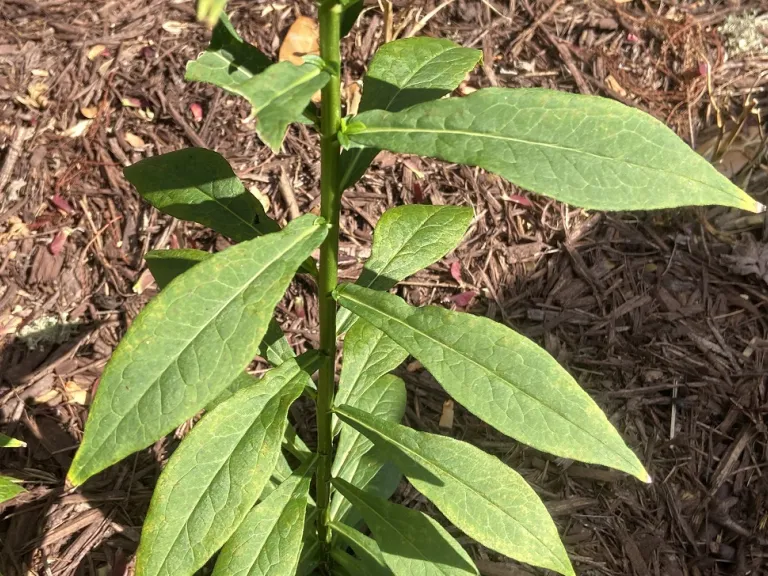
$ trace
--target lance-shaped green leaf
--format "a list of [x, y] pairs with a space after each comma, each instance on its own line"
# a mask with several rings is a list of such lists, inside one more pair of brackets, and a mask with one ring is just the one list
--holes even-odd
[[372, 576], [391, 576], [392, 573], [387, 566], [379, 548], [375, 541], [348, 525], [338, 522], [331, 522], [332, 531], [341, 535], [350, 546], [361, 563], [364, 567], [364, 572], [358, 572], [358, 574], [366, 574]]
[[545, 89], [519, 89], [487, 88], [463, 98], [453, 98], [417, 105], [398, 113], [375, 110], [358, 115], [359, 125], [350, 125], [347, 136], [353, 144], [433, 157], [450, 162], [479, 166], [531, 191], [582, 207], [606, 210], [645, 210], [690, 205], [725, 205], [759, 212], [764, 208], [728, 180], [662, 123], [638, 110], [608, 99], [564, 93]]
[[5, 502], [26, 491], [19, 484], [20, 481], [10, 477], [0, 475], [0, 503]]
[[[159, 288], [163, 289], [175, 278], [190, 269], [195, 265], [213, 256], [209, 253], [193, 249], [174, 249], [172, 250], [156, 250], [148, 252], [145, 256], [145, 260]], [[269, 324], [265, 335], [260, 345], [259, 354], [271, 363], [276, 366], [289, 359], [295, 357], [295, 353], [285, 337], [278, 323], [273, 318]], [[238, 390], [245, 381], [234, 381], [228, 389], [232, 391]]]
[[[306, 376], [305, 367], [292, 360], [267, 373], [259, 386], [245, 388], [204, 417], [175, 452], [159, 478], [144, 526], [137, 556], [137, 576], [180, 576], [191, 575], [204, 564], [232, 535], [256, 502], [277, 463], [290, 405], [301, 393]], [[315, 358], [306, 358], [305, 362], [316, 362]]]
[[[380, 218], [374, 231], [371, 253], [356, 284], [376, 290], [389, 290], [398, 282], [439, 260], [460, 243], [473, 219], [474, 213], [471, 207], [415, 205], [408, 205], [388, 209]], [[340, 310], [337, 316], [337, 333], [342, 333], [351, 327], [354, 316], [347, 310]]]
[[[331, 571], [331, 576], [356, 576], [364, 574], [368, 575], [373, 573], [367, 571], [366, 567], [358, 558], [354, 557], [338, 548], [333, 547], [331, 551], [332, 566]], [[391, 571], [388, 575], [391, 576]]]
[[396, 576], [411, 576], [415, 574], [426, 576], [462, 576], [479, 574], [471, 559], [456, 541], [436, 521], [422, 513], [369, 495], [341, 479], [334, 479], [333, 484], [361, 513], [380, 548], [384, 561]]
[[433, 306], [414, 308], [399, 297], [346, 283], [334, 292], [339, 303], [383, 331], [422, 363], [451, 395], [473, 413], [503, 433], [538, 449], [557, 455], [620, 469], [648, 483], [650, 478], [635, 454], [628, 448], [602, 411], [568, 373], [542, 348], [505, 326], [488, 319]]
[[340, 377], [338, 391], [335, 397], [337, 404], [350, 404], [354, 406], [360, 406], [360, 402], [364, 402], [366, 406], [373, 407], [374, 403], [368, 402], [364, 399], [379, 378], [399, 366], [406, 358], [408, 353], [386, 334], [369, 323], [364, 321], [359, 321], [354, 324], [344, 339], [343, 358], [343, 366]]
[[320, 563], [321, 555], [320, 556], [321, 548], [316, 529], [317, 510], [314, 506], [310, 505], [306, 515], [302, 546], [299, 563], [295, 576], [309, 576]]
[[[341, 432], [332, 467], [332, 475], [343, 479], [364, 490], [385, 464], [380, 457], [364, 458], [374, 445], [355, 429], [348, 426], [343, 426]], [[361, 392], [349, 398], [349, 404], [376, 416], [394, 422], [400, 422], [405, 412], [406, 396], [405, 385], [401, 378], [388, 374], [381, 377]], [[331, 517], [335, 519], [344, 519], [350, 504], [337, 492], [331, 501]]]
[[322, 241], [327, 233], [327, 224], [321, 219], [308, 215], [292, 221], [283, 231], [236, 245], [198, 264], [170, 284], [142, 310], [115, 351], [105, 369], [88, 419], [82, 444], [76, 455], [68, 476], [75, 486], [124, 457], [151, 444], [202, 409], [242, 372], [257, 352], [274, 309], [292, 279], [297, 267]]
[[294, 576], [299, 562], [311, 476], [295, 474], [279, 486], [269, 497], [252, 509], [226, 544], [219, 555], [212, 576]]
[[220, 12], [220, 19], [213, 32], [209, 46], [198, 58], [187, 63], [185, 79], [189, 81], [198, 81], [212, 84], [232, 92], [238, 86], [263, 71], [272, 64], [271, 59], [254, 46], [244, 41], [237, 33], [226, 15]]
[[213, 28], [218, 22], [220, 17], [223, 16], [223, 11], [226, 5], [227, 0], [198, 0], [197, 9], [197, 19], [206, 23], [209, 27]]
[[[483, 55], [481, 51], [462, 47], [449, 40], [425, 37], [418, 37], [393, 41], [383, 45], [373, 57], [363, 83], [363, 94], [358, 111], [383, 110], [398, 112], [416, 104], [438, 99], [454, 90], [477, 64]], [[380, 150], [370, 148], [347, 150], [342, 155], [342, 189], [346, 189], [359, 179]]]
[[7, 436], [3, 434], [0, 434], [0, 448], [10, 448], [25, 447], [26, 443], [17, 439]]
[[430, 499], [451, 522], [469, 536], [486, 546], [509, 557], [570, 576], [574, 573], [554, 524], [543, 503], [522, 477], [500, 461], [469, 444], [447, 437], [419, 432], [368, 414], [355, 408], [345, 406], [335, 409], [343, 421], [364, 434], [397, 465], [417, 490]]

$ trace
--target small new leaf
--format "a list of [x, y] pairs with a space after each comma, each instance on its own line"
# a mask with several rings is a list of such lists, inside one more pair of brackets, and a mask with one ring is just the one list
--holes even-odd
[[243, 389], [205, 416], [178, 448], [161, 474], [151, 502], [137, 555], [137, 576], [189, 576], [201, 567], [232, 535], [256, 502], [277, 463], [290, 405], [301, 394], [309, 364], [317, 361], [315, 356], [287, 362], [267, 373], [259, 385]]
[[257, 352], [276, 305], [286, 290], [298, 267], [325, 238], [328, 228], [323, 220], [307, 214], [291, 222], [283, 231], [236, 245], [196, 265], [162, 290], [136, 318], [105, 368], [86, 426], [85, 436], [67, 476], [75, 486], [126, 456], [151, 444], [202, 409], [242, 372]]
[[262, 502], [252, 509], [226, 544], [219, 555], [212, 576], [294, 576], [299, 562], [311, 476], [295, 474], [284, 482]]
[[479, 575], [477, 569], [468, 555], [446, 530], [431, 518], [420, 512], [371, 496], [340, 479], [334, 479], [333, 484], [361, 513], [380, 548], [384, 561], [396, 576], [411, 576], [415, 574], [426, 576], [456, 576]]
[[[454, 90], [477, 64], [483, 55], [481, 51], [462, 47], [448, 40], [424, 37], [397, 40], [383, 45], [373, 58], [363, 82], [364, 87], [359, 112], [378, 109], [396, 112], [417, 104], [438, 99]], [[359, 179], [378, 153], [377, 149], [355, 149], [344, 153], [341, 158], [342, 174], [341, 189], [346, 189]]]
[[447, 437], [423, 433], [377, 417], [355, 408], [343, 406], [335, 410], [344, 422], [364, 434], [395, 463], [417, 489], [434, 503], [453, 524], [480, 543], [509, 557], [570, 576], [574, 573], [554, 524], [542, 502], [521, 476], [500, 461], [469, 444]]
[[634, 453], [628, 448], [602, 411], [567, 372], [544, 350], [531, 341], [503, 325], [484, 318], [431, 306], [415, 309], [399, 297], [346, 283], [336, 290], [335, 295], [340, 304], [381, 330], [421, 362], [450, 394], [474, 414], [507, 435], [536, 448], [556, 455], [615, 468], [633, 475], [646, 483], [650, 477]]
[[[474, 211], [469, 207], [417, 205], [406, 205], [387, 210], [380, 218], [374, 231], [371, 253], [356, 284], [376, 290], [389, 290], [398, 282], [419, 271], [442, 258], [460, 243], [473, 219]], [[347, 310], [341, 309], [337, 315], [337, 332], [340, 334], [349, 329], [354, 321], [354, 316]]]
[[725, 205], [756, 212], [764, 208], [728, 180], [662, 123], [645, 113], [612, 100], [542, 89], [521, 89], [490, 88], [480, 90], [464, 98], [451, 98], [417, 105], [396, 113], [379, 110], [364, 112], [358, 117], [367, 129], [348, 136], [353, 144], [396, 152], [422, 155], [483, 168], [529, 190], [578, 206], [603, 210], [645, 210], [691, 205]]

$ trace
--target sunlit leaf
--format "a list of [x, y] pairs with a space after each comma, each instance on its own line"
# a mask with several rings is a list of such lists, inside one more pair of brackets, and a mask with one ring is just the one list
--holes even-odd
[[[190, 269], [195, 265], [213, 256], [212, 254], [198, 250], [190, 249], [176, 249], [174, 250], [156, 250], [148, 252], [145, 256], [145, 260], [159, 288], [162, 289], [166, 286], [175, 278]], [[295, 357], [294, 352], [276, 321], [271, 319], [265, 335], [259, 347], [259, 354], [264, 357], [272, 364], [276, 366], [289, 359]], [[231, 383], [229, 390], [236, 390], [240, 388], [243, 381]]]
[[262, 502], [252, 509], [226, 544], [219, 555], [212, 576], [294, 576], [299, 562], [311, 476], [296, 474], [284, 482]]
[[645, 113], [612, 100], [542, 89], [486, 88], [463, 98], [451, 98], [417, 105], [397, 113], [375, 110], [365, 112], [356, 117], [360, 124], [350, 126], [347, 136], [353, 144], [405, 153], [422, 155], [487, 169], [526, 189], [578, 206], [606, 210], [644, 210], [690, 205], [725, 205], [760, 212], [762, 206], [729, 181], [663, 124]]
[[205, 416], [174, 453], [159, 479], [147, 515], [137, 556], [136, 576], [187, 576], [199, 569], [233, 534], [256, 502], [277, 463], [290, 405], [302, 392], [307, 372], [316, 368], [317, 356], [313, 355], [289, 361], [267, 373], [258, 386], [251, 386], [240, 391]]
[[202, 409], [242, 372], [257, 352], [275, 307], [290, 283], [298, 266], [322, 241], [328, 232], [326, 223], [311, 214], [293, 221], [282, 231], [233, 246], [196, 265], [162, 290], [136, 318], [104, 370], [85, 430], [85, 436], [69, 472], [69, 479], [75, 486], [131, 453], [148, 446]]
[[5, 502], [17, 496], [25, 491], [23, 487], [19, 485], [19, 481], [13, 478], [0, 475], [0, 503]]
[[[377, 290], [389, 290], [398, 282], [419, 271], [442, 258], [461, 242], [474, 216], [474, 211], [469, 207], [416, 205], [407, 205], [388, 209], [380, 218], [374, 231], [371, 256], [366, 262], [357, 284]], [[337, 316], [337, 332], [342, 333], [350, 328], [355, 317], [347, 310], [340, 310]]]
[[392, 573], [387, 566], [379, 548], [375, 541], [348, 525], [337, 522], [332, 522], [331, 527], [334, 532], [340, 534], [343, 538], [351, 547], [356, 557], [364, 567], [364, 571], [358, 572], [358, 574], [366, 574], [372, 576], [391, 576]]
[[0, 434], [0, 448], [12, 448], [25, 447], [26, 443], [17, 439], [7, 436], [3, 434]]
[[[396, 112], [417, 104], [438, 99], [454, 90], [477, 64], [483, 55], [481, 51], [462, 47], [449, 40], [426, 37], [400, 39], [383, 45], [374, 56], [364, 79], [363, 95], [359, 107], [360, 112], [379, 109]], [[342, 189], [348, 188], [360, 178], [377, 154], [378, 149], [351, 149], [344, 152], [341, 159], [342, 173]]]
[[573, 571], [554, 524], [542, 502], [521, 476], [494, 457], [469, 444], [447, 437], [424, 433], [382, 419], [355, 408], [343, 406], [335, 409], [345, 423], [363, 433], [399, 467], [416, 489], [429, 498], [454, 525], [483, 545], [512, 558], [556, 571], [567, 576], [574, 576]]
[[617, 468], [648, 482], [650, 478], [635, 454], [629, 449], [601, 410], [568, 373], [544, 350], [531, 341], [503, 325], [489, 319], [433, 306], [414, 308], [399, 297], [346, 283], [335, 292], [339, 303], [381, 330], [421, 362], [454, 398], [477, 416], [507, 435], [536, 448], [560, 456]]

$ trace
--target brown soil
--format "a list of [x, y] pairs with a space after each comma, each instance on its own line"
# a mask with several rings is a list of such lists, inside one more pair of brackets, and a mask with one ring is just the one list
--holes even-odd
[[[386, 153], [343, 201], [343, 278], [356, 278], [374, 225], [385, 208], [404, 203], [469, 204], [479, 216], [466, 241], [454, 254], [401, 284], [398, 292], [414, 303], [461, 307], [506, 323], [540, 342], [569, 369], [600, 404], [652, 473], [655, 482], [647, 487], [618, 473], [549, 457], [504, 438], [456, 406], [452, 428], [437, 428], [447, 397], [428, 373], [412, 363], [400, 371], [409, 385], [408, 424], [465, 439], [503, 458], [532, 484], [552, 510], [579, 575], [758, 575], [768, 572], [768, 437], [764, 420], [768, 390], [768, 228], [763, 217], [717, 208], [645, 214], [588, 213], [531, 195], [481, 171], [415, 158], [400, 163]], [[302, 212], [318, 207], [318, 140], [303, 127], [291, 128], [282, 154], [273, 155], [256, 138], [244, 103], [211, 87], [183, 82], [184, 64], [206, 45], [207, 32], [195, 22], [192, 0], [93, 1], [4, 0], [0, 10], [0, 431], [26, 440], [28, 448], [0, 451], [0, 470], [22, 479], [28, 492], [0, 506], [0, 571], [6, 575], [127, 575], [151, 491], [163, 462], [188, 427], [96, 477], [81, 490], [67, 491], [63, 480], [82, 433], [89, 397], [114, 346], [136, 313], [156, 291], [141, 257], [150, 249], [172, 246], [222, 249], [228, 242], [195, 225], [174, 221], [142, 203], [120, 173], [122, 165], [190, 145], [212, 147], [227, 157], [245, 183], [267, 195], [276, 219], [291, 218], [281, 186], [290, 186]], [[609, 96], [657, 115], [702, 152], [720, 143], [723, 170], [765, 203], [768, 184], [763, 126], [768, 100], [768, 51], [736, 52], [722, 26], [740, 13], [751, 23], [768, 10], [766, 1], [455, 0], [418, 25], [439, 1], [396, 1], [391, 31], [447, 37], [484, 50], [484, 63], [462, 88], [540, 86]], [[275, 55], [282, 35], [298, 13], [313, 15], [311, 2], [278, 3], [230, 1], [234, 24], [246, 38]], [[317, 345], [316, 313], [310, 284], [295, 282], [277, 312], [297, 348]], [[345, 43], [347, 83], [359, 78], [390, 25], [374, 3]], [[540, 573], [504, 560], [459, 535], [486, 576]], [[403, 483], [398, 500], [435, 513], [419, 494]], [[292, 415], [310, 437], [314, 423], [301, 407]], [[203, 119], [194, 118], [192, 104], [202, 107]]]

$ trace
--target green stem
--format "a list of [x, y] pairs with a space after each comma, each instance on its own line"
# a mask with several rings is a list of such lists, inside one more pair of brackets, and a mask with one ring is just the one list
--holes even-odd
[[322, 91], [321, 114], [321, 215], [330, 224], [330, 230], [320, 249], [319, 292], [320, 347], [326, 358], [320, 368], [316, 403], [317, 411], [318, 445], [319, 462], [317, 471], [316, 498], [318, 511], [317, 528], [324, 563], [328, 566], [330, 559], [331, 532], [330, 527], [330, 486], [333, 445], [332, 420], [331, 410], [335, 387], [336, 328], [336, 305], [331, 293], [337, 285], [337, 274], [339, 235], [339, 218], [341, 199], [339, 172], [340, 147], [337, 138], [341, 117], [340, 74], [340, 37], [341, 7], [338, 0], [325, 0], [319, 7], [320, 55], [333, 73], [331, 79]]

